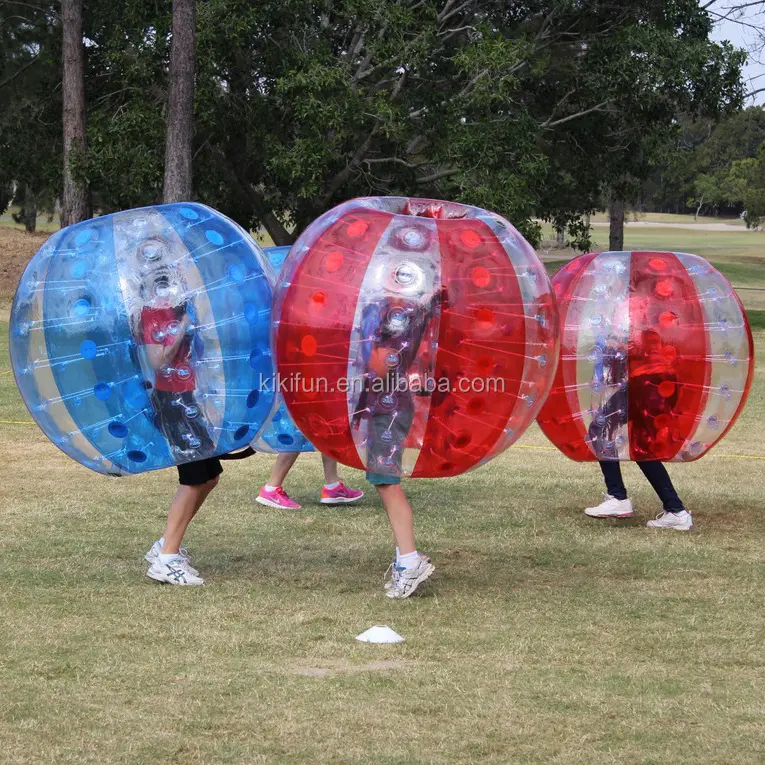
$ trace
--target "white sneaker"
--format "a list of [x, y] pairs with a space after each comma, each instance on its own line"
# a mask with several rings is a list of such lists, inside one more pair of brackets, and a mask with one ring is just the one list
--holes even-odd
[[147, 576], [156, 581], [173, 585], [200, 586], [204, 584], [204, 580], [196, 574], [192, 573], [184, 558], [179, 555], [173, 558], [167, 563], [163, 564], [157, 559], [150, 567], [147, 572]]
[[689, 531], [694, 529], [692, 515], [688, 511], [684, 510], [678, 513], [663, 511], [655, 520], [647, 521], [647, 527], [652, 528], [672, 529], [682, 531]]
[[[144, 557], [149, 564], [154, 564], [157, 560], [162, 548], [160, 540], [157, 540], [147, 552]], [[187, 548], [181, 547], [178, 557], [182, 558], [184, 561], [186, 569], [194, 576], [199, 576], [199, 572], [195, 568], [190, 565], [190, 557], [189, 559]]]
[[617, 499], [606, 493], [603, 501], [599, 506], [586, 508], [584, 512], [587, 516], [597, 518], [604, 518], [611, 517], [622, 518], [631, 517], [633, 514], [633, 508], [631, 500], [629, 498], [622, 500]]
[[385, 585], [386, 596], [390, 598], [407, 598], [414, 593], [418, 586], [430, 578], [435, 569], [429, 557], [420, 554], [417, 563], [412, 567], [408, 568], [396, 566], [391, 567], [392, 576], [389, 584]]

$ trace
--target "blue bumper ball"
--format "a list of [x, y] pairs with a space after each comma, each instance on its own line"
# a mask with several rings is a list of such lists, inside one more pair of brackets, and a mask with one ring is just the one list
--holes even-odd
[[30, 261], [21, 279], [12, 307], [10, 333], [11, 360], [18, 388], [33, 418], [55, 445], [78, 462], [105, 475], [127, 475], [187, 463], [241, 449], [257, 436], [275, 407], [275, 393], [263, 382], [273, 376], [270, 340], [272, 292], [275, 274], [262, 250], [238, 224], [202, 204], [183, 203], [128, 210], [76, 224], [54, 234]]

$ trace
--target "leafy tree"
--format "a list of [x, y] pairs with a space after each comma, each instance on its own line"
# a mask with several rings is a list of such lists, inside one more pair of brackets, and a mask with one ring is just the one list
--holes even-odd
[[636, 196], [642, 185], [658, 165], [666, 162], [668, 142], [680, 132], [679, 115], [684, 114], [714, 116], [739, 107], [742, 99], [741, 68], [744, 58], [742, 53], [710, 41], [711, 23], [707, 13], [693, 0], [677, 0], [673, 2], [652, 2], [632, 4], [629, 22], [591, 47], [584, 61], [582, 74], [592, 91], [591, 100], [600, 97], [609, 104], [597, 120], [576, 127], [588, 130], [600, 148], [591, 154], [591, 161], [598, 163], [611, 205], [610, 249], [622, 249], [625, 201]]
[[744, 208], [744, 218], [749, 229], [759, 227], [765, 218], [765, 140], [760, 147], [756, 158], [749, 158], [733, 162], [726, 181], [726, 189], [731, 199], [740, 200]]
[[97, 207], [106, 212], [158, 203], [162, 199], [168, 93], [167, 82], [170, 54], [171, 7], [169, 3], [158, 3], [154, 0], [114, 1], [90, 0], [85, 17], [85, 35], [89, 41], [86, 78], [88, 105], [88, 154], [79, 171], [89, 179]]
[[356, 0], [326, 4], [301, 0], [256, 5], [217, 0], [207, 5], [213, 17], [202, 33], [209, 75], [202, 77], [199, 114], [209, 180], [201, 179], [206, 197], [266, 225], [277, 241], [290, 241], [290, 223], [298, 229], [335, 202], [353, 195], [376, 193], [447, 196], [500, 210], [536, 239], [531, 215], [539, 215], [576, 231], [580, 218], [594, 207], [603, 185], [618, 189], [622, 197], [639, 184], [659, 162], [680, 110], [715, 113], [740, 101], [740, 54], [709, 41], [709, 16], [692, 0], [627, 2], [454, 2], [450, 0], [382, 4]]
[[444, 196], [502, 210], [535, 234], [530, 222], [538, 185], [545, 173], [545, 161], [537, 141], [539, 127], [523, 104], [525, 72], [538, 45], [527, 32], [506, 34], [505, 3], [434, 1], [391, 3], [351, 0], [327, 4], [296, 0], [251, 4], [219, 0], [206, 5], [212, 23], [200, 27], [200, 50], [213, 51], [212, 57], [200, 56], [199, 128], [209, 176], [200, 180], [205, 197], [265, 225], [277, 241], [291, 241], [290, 227], [300, 228], [336, 202], [354, 195], [405, 194]]
[[697, 148], [694, 165], [697, 174], [693, 186], [693, 194], [687, 203], [695, 205], [697, 214], [705, 205], [715, 211], [724, 208], [739, 207], [743, 202], [743, 190], [739, 182], [729, 183], [729, 176], [735, 163], [755, 157], [761, 144], [765, 141], [765, 110], [761, 107], [750, 107], [721, 122], [712, 133], [707, 141]]

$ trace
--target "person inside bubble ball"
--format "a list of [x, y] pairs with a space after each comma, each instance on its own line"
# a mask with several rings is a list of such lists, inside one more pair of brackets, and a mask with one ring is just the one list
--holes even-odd
[[356, 430], [365, 428], [367, 453], [367, 479], [377, 490], [390, 523], [395, 542], [395, 556], [388, 570], [391, 575], [384, 585], [388, 598], [406, 598], [413, 594], [421, 584], [430, 578], [435, 570], [430, 557], [416, 550], [413, 512], [400, 481], [404, 441], [411, 428], [414, 416], [414, 401], [407, 374], [417, 357], [431, 319], [439, 304], [439, 296], [434, 296], [426, 306], [405, 298], [391, 297], [366, 305], [361, 318], [362, 345], [361, 350], [362, 362], [366, 370], [363, 386], [352, 424]]
[[164, 534], [152, 545], [145, 558], [150, 565], [146, 575], [155, 581], [176, 585], [201, 585], [205, 582], [191, 565], [185, 550], [181, 546], [187, 527], [218, 482], [222, 467], [219, 459], [210, 456], [216, 447], [208, 432], [209, 425], [195, 397], [196, 379], [191, 361], [194, 354], [202, 355], [201, 339], [196, 335], [194, 304], [178, 297], [178, 289], [169, 271], [157, 268], [140, 286], [143, 304], [137, 324], [138, 343], [143, 347], [145, 358], [154, 375], [151, 397], [157, 429], [164, 435], [171, 450], [182, 457], [195, 459], [177, 466], [180, 484], [170, 505]]
[[[598, 338], [599, 359], [595, 366], [595, 379], [596, 389], [614, 390], [605, 402], [595, 413], [587, 435], [600, 456], [606, 458], [599, 461], [606, 486], [604, 501], [598, 506], [585, 508], [585, 515], [596, 518], [624, 518], [633, 516], [633, 506], [625, 487], [618, 458], [618, 441], [627, 431], [628, 395], [626, 384], [628, 348], [615, 334]], [[649, 441], [659, 444], [668, 437], [668, 428], [661, 423], [661, 413], [673, 407], [677, 401], [677, 378], [671, 359], [664, 353], [661, 338], [655, 330], [645, 330], [640, 335], [639, 345], [634, 351], [629, 384], [645, 391], [645, 400], [642, 409], [632, 411], [631, 427], [638, 443]], [[650, 460], [637, 463], [662, 503], [663, 511], [656, 519], [648, 522], [647, 527], [687, 531], [693, 528], [692, 515], [685, 508], [676, 491], [665, 466], [660, 461]], [[673, 386], [670, 396], [662, 395], [661, 385]]]

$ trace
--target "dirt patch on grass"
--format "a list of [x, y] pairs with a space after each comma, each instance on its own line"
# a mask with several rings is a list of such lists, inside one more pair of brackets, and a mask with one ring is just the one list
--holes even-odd
[[46, 233], [29, 234], [8, 227], [0, 226], [0, 301], [12, 299], [24, 268], [35, 253], [50, 236]]
[[289, 670], [290, 674], [308, 677], [336, 677], [342, 675], [356, 674], [364, 672], [380, 672], [401, 671], [417, 665], [419, 662], [408, 660], [380, 660], [364, 664], [355, 664], [339, 660], [323, 662], [321, 666], [298, 665], [292, 666]]

